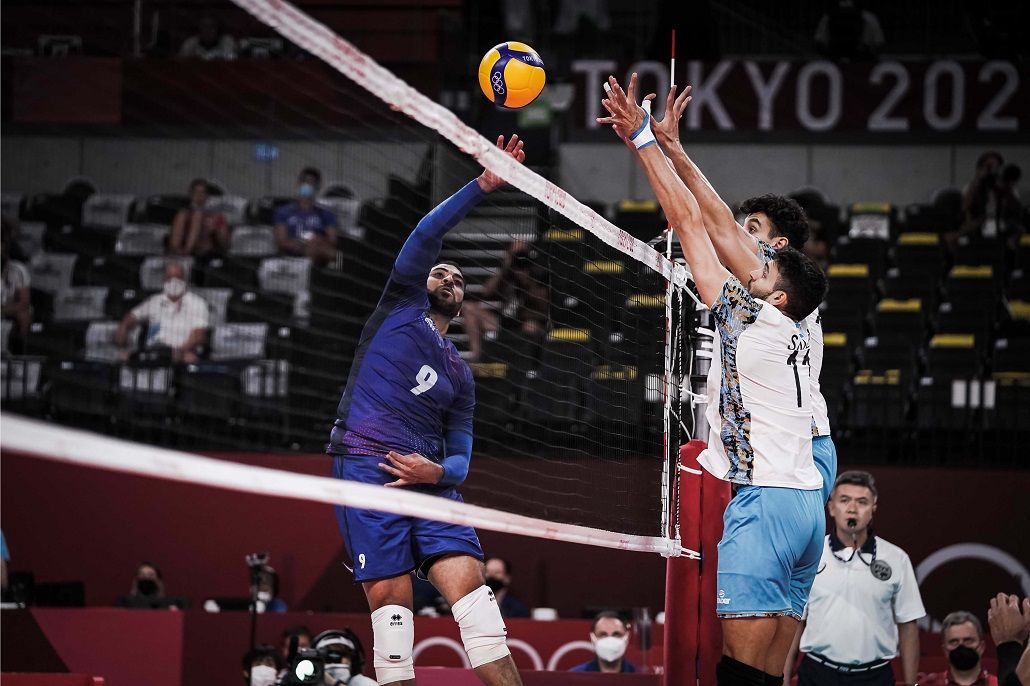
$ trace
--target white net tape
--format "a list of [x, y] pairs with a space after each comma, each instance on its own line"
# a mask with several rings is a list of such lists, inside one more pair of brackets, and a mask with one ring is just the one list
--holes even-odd
[[625, 550], [697, 557], [697, 552], [680, 549], [676, 542], [666, 538], [630, 535], [528, 517], [404, 490], [234, 463], [130, 442], [5, 414], [0, 419], [0, 444], [4, 449], [53, 461], [217, 488], [221, 488], [273, 497], [289, 498], [391, 512], [402, 515], [533, 537]]

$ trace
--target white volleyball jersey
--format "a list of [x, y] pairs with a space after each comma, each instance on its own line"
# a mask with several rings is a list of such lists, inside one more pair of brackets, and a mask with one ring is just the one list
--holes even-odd
[[773, 306], [752, 296], [737, 278], [730, 276], [712, 310], [718, 334], [714, 340], [713, 361], [708, 378], [708, 405], [706, 415], [711, 429], [707, 448], [698, 461], [716, 477], [739, 484], [815, 490], [822, 487], [822, 478], [814, 464], [812, 453], [812, 414], [809, 367], [811, 360], [808, 338], [802, 328]]
[[[829, 421], [827, 404], [821, 392], [820, 377], [823, 362], [824, 342], [820, 311], [817, 309], [805, 319], [802, 325], [809, 335], [810, 355], [810, 383], [812, 402], [813, 416], [812, 435], [817, 436], [827, 436], [831, 433]], [[768, 243], [756, 239], [759, 247], [758, 253], [763, 265], [772, 260], [776, 253], [775, 249]]]

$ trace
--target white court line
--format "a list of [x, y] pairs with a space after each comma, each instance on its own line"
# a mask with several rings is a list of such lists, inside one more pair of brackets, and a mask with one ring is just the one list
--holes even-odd
[[697, 553], [681, 550], [676, 541], [667, 538], [632, 535], [529, 517], [409, 491], [235, 463], [122, 440], [4, 413], [0, 417], [0, 445], [4, 449], [54, 461], [216, 488], [220, 488], [274, 497], [287, 498], [385, 511], [403, 515], [519, 535], [623, 550], [658, 553], [667, 556], [682, 554], [692, 557]]

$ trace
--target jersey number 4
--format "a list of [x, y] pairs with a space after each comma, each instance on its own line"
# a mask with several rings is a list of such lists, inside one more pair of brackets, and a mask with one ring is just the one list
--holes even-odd
[[411, 393], [418, 396], [432, 388], [436, 383], [438, 379], [438, 374], [433, 368], [427, 365], [423, 365], [416, 375], [416, 379], [417, 385], [409, 390]]
[[[802, 400], [802, 393], [800, 381], [800, 376], [798, 370], [798, 363], [797, 359], [799, 350], [795, 350], [787, 357], [786, 364], [792, 367], [796, 383], [797, 405], [800, 409], [803, 405]], [[810, 366], [809, 352], [806, 348], [801, 363], [802, 366]]]

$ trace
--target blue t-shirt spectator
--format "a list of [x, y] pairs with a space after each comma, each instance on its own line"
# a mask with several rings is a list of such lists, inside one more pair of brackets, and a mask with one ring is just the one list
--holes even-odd
[[6, 562], [10, 560], [10, 555], [4, 534], [0, 529], [0, 559]]
[[[576, 666], [568, 670], [571, 672], [600, 672], [600, 667], [598, 659], [596, 657], [591, 660]], [[621, 673], [634, 673], [637, 671], [636, 667], [632, 663], [625, 659], [623, 659]]]
[[337, 221], [335, 215], [330, 210], [314, 205], [307, 209], [302, 208], [296, 201], [279, 207], [274, 214], [274, 225], [285, 225], [288, 238], [292, 240], [308, 240], [312, 235], [325, 236], [328, 230], [337, 230]]

